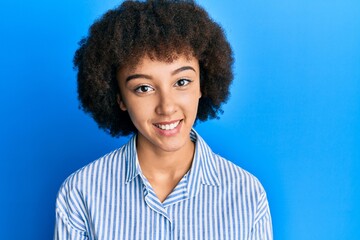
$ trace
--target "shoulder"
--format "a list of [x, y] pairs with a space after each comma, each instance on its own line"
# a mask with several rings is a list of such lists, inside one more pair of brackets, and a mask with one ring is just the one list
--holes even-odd
[[202, 160], [204, 177], [205, 179], [209, 175], [213, 176], [216, 175], [216, 181], [222, 189], [226, 189], [233, 188], [229, 191], [233, 190], [237, 193], [241, 193], [244, 191], [247, 193], [255, 195], [256, 197], [260, 195], [265, 193], [264, 189], [259, 180], [254, 175], [232, 162], [217, 154], [213, 152], [210, 146], [200, 136], [197, 132], [193, 131], [192, 133], [194, 138], [196, 138], [196, 144], [199, 155]]
[[82, 232], [86, 230], [82, 223], [84, 223], [88, 216], [88, 211], [89, 205], [98, 194], [105, 189], [109, 183], [116, 181], [122, 181], [124, 160], [124, 154], [126, 154], [126, 148], [124, 146], [105, 155], [83, 167], [70, 175], [62, 184], [58, 192], [56, 200], [56, 212], [58, 221], [60, 220], [73, 229]]
[[265, 190], [257, 177], [256, 177], [251, 173], [232, 162], [222, 157], [217, 154], [213, 153], [213, 158], [215, 159], [217, 170], [219, 180], [221, 187], [232, 188], [237, 188], [237, 190], [241, 190], [239, 192], [245, 191], [249, 194], [253, 194], [256, 198], [260, 198], [261, 195], [265, 194]]
[[61, 224], [61, 223], [65, 224], [68, 228], [81, 233], [87, 232], [89, 229], [86, 224], [89, 219], [89, 213], [96, 209], [99, 201], [101, 201], [107, 198], [101, 197], [105, 191], [113, 190], [114, 186], [118, 187], [124, 182], [126, 169], [125, 168], [129, 149], [127, 148], [128, 143], [120, 148], [113, 151], [88, 164], [70, 175], [62, 184], [58, 192], [56, 200], [56, 211], [57, 223]]
[[125, 145], [120, 148], [113, 151], [101, 157], [78, 170], [73, 173], [69, 176], [66, 179], [62, 184], [59, 190], [57, 200], [64, 198], [75, 197], [79, 194], [85, 198], [96, 188], [110, 180], [109, 178], [118, 177], [120, 181], [124, 171], [126, 150]]

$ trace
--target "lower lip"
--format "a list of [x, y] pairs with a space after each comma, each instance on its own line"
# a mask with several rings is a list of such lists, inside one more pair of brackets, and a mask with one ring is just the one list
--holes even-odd
[[159, 128], [155, 126], [153, 127], [156, 129], [157, 133], [163, 136], [170, 137], [176, 135], [180, 131], [183, 121], [184, 120], [180, 120], [179, 124], [173, 129], [169, 130], [164, 130]]

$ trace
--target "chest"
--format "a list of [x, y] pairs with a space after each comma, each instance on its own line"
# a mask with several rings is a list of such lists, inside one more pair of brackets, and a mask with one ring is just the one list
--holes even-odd
[[124, 194], [120, 194], [116, 200], [111, 198], [101, 206], [102, 212], [106, 217], [93, 214], [92, 223], [93, 235], [98, 239], [188, 239], [247, 239], [251, 228], [252, 214], [245, 206], [238, 197], [223, 189], [205, 186], [200, 188], [198, 194], [194, 197], [184, 199], [180, 199], [173, 198], [173, 203], [168, 202], [166, 206], [160, 206], [153, 202], [151, 198], [151, 193], [124, 191]]

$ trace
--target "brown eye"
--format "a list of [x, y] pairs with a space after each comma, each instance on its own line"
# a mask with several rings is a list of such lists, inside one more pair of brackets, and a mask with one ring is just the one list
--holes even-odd
[[143, 85], [138, 87], [134, 90], [139, 93], [144, 93], [149, 92], [153, 90], [153, 88], [147, 85]]
[[181, 79], [177, 81], [175, 85], [175, 86], [179, 86], [180, 87], [188, 85], [191, 81], [187, 79]]

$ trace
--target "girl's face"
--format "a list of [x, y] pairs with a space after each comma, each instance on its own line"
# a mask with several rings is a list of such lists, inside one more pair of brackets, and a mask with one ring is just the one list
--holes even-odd
[[139, 63], [135, 68], [127, 67], [120, 69], [117, 75], [121, 96], [118, 97], [118, 102], [121, 109], [128, 112], [131, 119], [138, 131], [138, 145], [150, 148], [155, 151], [161, 151], [170, 152], [179, 150], [187, 144], [191, 143], [189, 135], [192, 127], [196, 118], [199, 100], [201, 96], [200, 85], [200, 72], [198, 60], [194, 57], [189, 57], [180, 55], [177, 59], [170, 63], [154, 60], [147, 57], [142, 58]]

